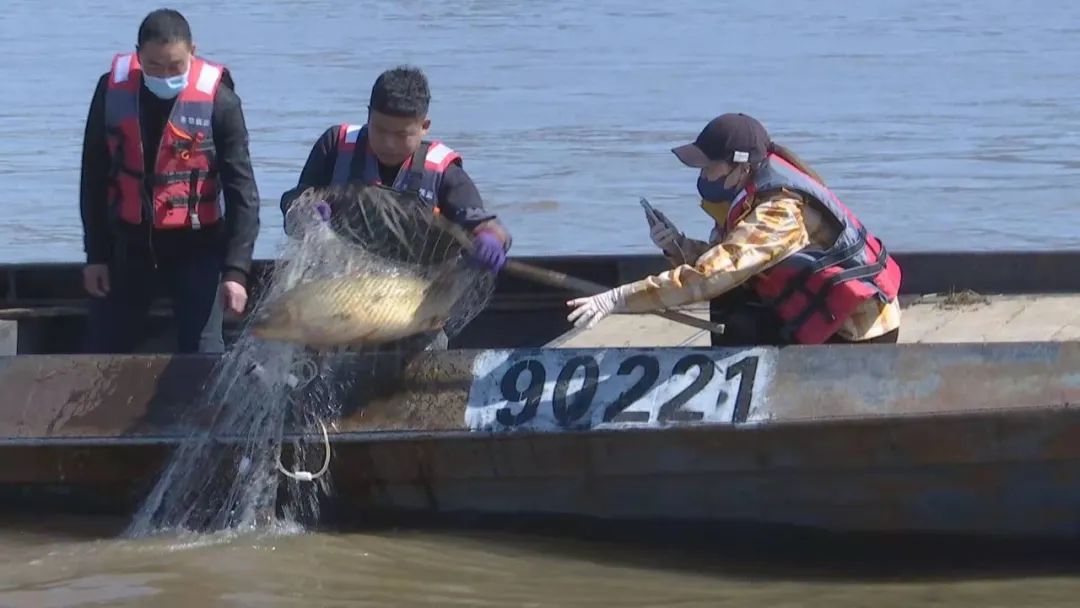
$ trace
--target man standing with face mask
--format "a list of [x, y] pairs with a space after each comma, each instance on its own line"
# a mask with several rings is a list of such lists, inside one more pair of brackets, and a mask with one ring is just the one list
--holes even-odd
[[221, 353], [224, 349], [222, 334], [223, 310], [241, 315], [247, 304], [247, 279], [259, 226], [259, 200], [248, 149], [248, 136], [239, 98], [235, 93], [228, 69], [196, 56], [189, 23], [178, 11], [161, 9], [150, 12], [139, 27], [136, 52], [117, 54], [108, 73], [101, 77], [91, 103], [85, 131], [80, 199], [87, 264], [83, 271], [83, 286], [92, 297], [86, 347], [91, 352], [130, 353], [142, 336], [142, 327], [154, 297], [162, 290], [172, 299], [179, 352]]
[[648, 312], [711, 299], [724, 312], [726, 332], [712, 338], [716, 345], [855, 343], [896, 343], [900, 324], [899, 289], [902, 272], [883, 245], [825, 185], [821, 177], [784, 146], [774, 143], [756, 118], [732, 112], [712, 119], [694, 142], [672, 149], [682, 163], [699, 171], [697, 186], [702, 206], [714, 224], [709, 242], [691, 240], [663, 223], [654, 223], [650, 235], [675, 266], [672, 270], [589, 297], [572, 300], [569, 321], [590, 327], [612, 312]]

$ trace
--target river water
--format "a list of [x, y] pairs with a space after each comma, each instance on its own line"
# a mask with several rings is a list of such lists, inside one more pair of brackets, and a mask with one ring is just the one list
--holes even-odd
[[[756, 114], [779, 140], [799, 151], [894, 250], [1073, 248], [1080, 214], [1080, 86], [1079, 3], [1043, 0], [1035, 8], [1001, 0], [774, 1], [736, 4], [681, 0], [660, 3], [468, 0], [453, 3], [238, 0], [228, 3], [193, 0], [183, 4], [202, 54], [231, 66], [245, 107], [263, 210], [258, 257], [273, 257], [281, 238], [277, 195], [293, 185], [313, 140], [331, 123], [362, 120], [370, 83], [381, 70], [404, 61], [424, 66], [433, 84], [433, 134], [460, 150], [483, 195], [514, 231], [516, 252], [536, 255], [650, 251], [637, 197], [644, 194], [698, 238], [709, 232], [696, 206], [693, 170], [682, 168], [667, 150], [692, 138], [709, 117], [732, 109]], [[124, 521], [4, 518], [0, 531], [0, 607], [153, 606], [448, 606], [1072, 606], [1080, 590], [1070, 562], [1047, 556], [980, 560], [980, 567], [964, 567], [970, 557], [889, 560], [875, 550], [837, 560], [828, 549], [798, 557], [732, 550], [722, 541], [698, 550], [485, 531], [392, 530], [134, 541], [116, 540]], [[0, 108], [0, 261], [70, 261], [82, 258], [77, 189], [82, 128], [93, 85], [114, 52], [132, 49], [138, 23], [154, 2], [7, 0], [0, 15], [0, 74], [6, 105]]]
[[[1080, 216], [1080, 83], [1075, 74], [1080, 61], [1080, 4], [1066, 0], [1042, 0], [1031, 8], [1006, 0], [776, 0], [723, 7], [704, 0], [669, 0], [665, 2], [469, 0], [447, 3], [418, 2], [238, 0], [228, 3], [194, 0], [183, 3], [201, 53], [231, 66], [249, 125], [255, 170], [264, 205], [257, 255], [273, 257], [281, 236], [277, 198], [293, 186], [313, 141], [328, 125], [364, 119], [370, 85], [381, 70], [404, 61], [423, 66], [433, 89], [433, 134], [460, 150], [481, 192], [514, 231], [516, 252], [530, 255], [652, 251], [637, 198], [646, 195], [691, 234], [704, 239], [709, 232], [696, 201], [695, 171], [681, 167], [668, 149], [692, 139], [709, 118], [724, 111], [744, 111], [760, 117], [776, 139], [798, 150], [894, 250], [1071, 248]], [[0, 15], [0, 74], [6, 105], [0, 109], [0, 261], [77, 260], [82, 256], [77, 190], [82, 129], [93, 86], [115, 52], [133, 49], [138, 23], [154, 2], [7, 0]]]
[[767, 548], [752, 540], [683, 544], [668, 541], [632, 542], [622, 535], [582, 538], [522, 532], [439, 529], [320, 533], [281, 532], [254, 535], [135, 541], [110, 540], [120, 522], [109, 520], [6, 520], [0, 561], [0, 607], [61, 608], [88, 606], [153, 606], [157, 608], [196, 606], [508, 606], [536, 608], [589, 606], [864, 607], [956, 606], [960, 607], [1073, 606], [1080, 591], [1076, 559], [1035, 549], [980, 552], [945, 545], [915, 549], [911, 555], [894, 553], [890, 545], [774, 542]]

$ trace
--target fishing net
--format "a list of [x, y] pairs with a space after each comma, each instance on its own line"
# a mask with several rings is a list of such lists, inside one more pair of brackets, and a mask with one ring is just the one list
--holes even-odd
[[[329, 453], [323, 435], [364, 383], [378, 376], [382, 382], [424, 349], [441, 348], [486, 306], [495, 287], [493, 274], [473, 265], [464, 252], [469, 238], [457, 227], [411, 196], [380, 187], [349, 186], [308, 190], [294, 202], [286, 219], [290, 234], [236, 341], [216, 365], [199, 403], [191, 405], [192, 419], [211, 419], [211, 424], [183, 439], [126, 531], [132, 537], [181, 532], [212, 532], [260, 529], [292, 523], [311, 523], [319, 517], [319, 496], [332, 493], [331, 475], [321, 475]], [[349, 345], [318, 351], [301, 344], [261, 340], [251, 334], [250, 320], [291, 289], [305, 282], [329, 278], [378, 274], [397, 276], [408, 273], [441, 284], [454, 284], [459, 295], [450, 308], [450, 316], [440, 331], [424, 332], [385, 344]], [[322, 202], [332, 210], [328, 222], [317, 213]], [[378, 352], [379, 357], [350, 357], [350, 353]], [[318, 472], [311, 479], [296, 471]]]
[[[299, 281], [345, 274], [410, 274], [424, 277], [434, 282], [465, 287], [453, 306], [442, 332], [448, 339], [456, 336], [489, 302], [494, 286], [494, 275], [469, 263], [462, 247], [470, 240], [462, 229], [419, 201], [414, 195], [400, 193], [385, 187], [351, 185], [337, 188], [312, 189], [302, 195], [291, 207], [290, 216], [296, 219], [296, 227], [315, 242], [309, 249], [323, 252], [323, 259], [303, 262]], [[323, 223], [313, 210], [318, 202], [325, 202], [331, 209], [330, 221]], [[393, 349], [406, 354], [415, 341], [407, 341], [403, 344], [381, 345], [376, 349], [383, 352]], [[348, 349], [354, 351], [372, 350], [361, 346]]]

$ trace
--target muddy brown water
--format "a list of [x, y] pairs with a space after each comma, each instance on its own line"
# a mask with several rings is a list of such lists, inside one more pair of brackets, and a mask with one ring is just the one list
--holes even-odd
[[134, 541], [118, 538], [124, 520], [109, 518], [6, 516], [0, 531], [0, 607], [173, 606], [753, 606], [910, 607], [1074, 606], [1080, 597], [1079, 561], [1068, 545], [965, 545], [955, 540], [846, 540], [764, 531], [735, 535], [727, 542], [721, 531], [700, 539], [687, 532], [635, 534], [633, 530], [591, 532], [587, 526], [564, 530], [468, 526], [463, 524], [407, 526], [313, 532], [285, 528], [261, 534], [170, 537]]

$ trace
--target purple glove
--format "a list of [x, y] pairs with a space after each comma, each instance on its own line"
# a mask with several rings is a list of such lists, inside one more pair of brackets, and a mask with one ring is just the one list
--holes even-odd
[[472, 256], [473, 261], [477, 264], [491, 271], [496, 273], [500, 271], [506, 261], [506, 255], [502, 241], [490, 232], [485, 231], [480, 233], [474, 237], [473, 241], [474, 249]]
[[326, 222], [330, 220], [331, 214], [331, 209], [329, 205], [324, 201], [318, 201], [313, 207], [316, 212], [322, 220], [322, 221]]

